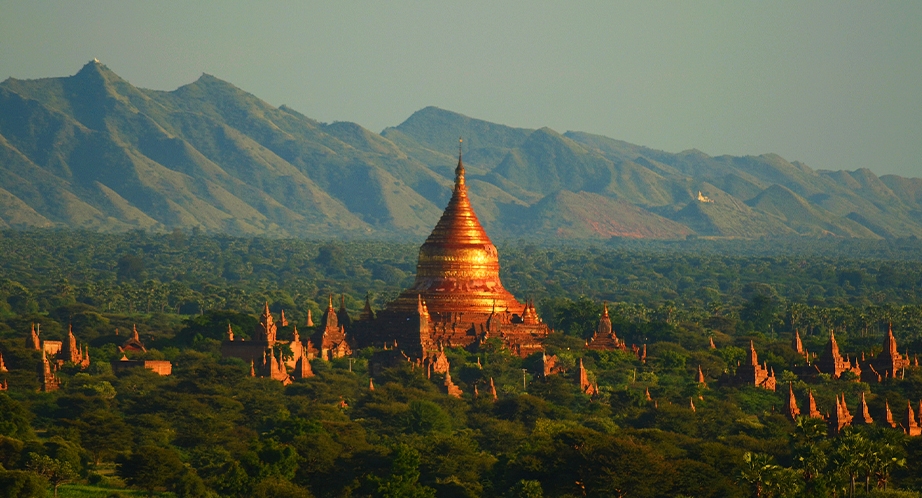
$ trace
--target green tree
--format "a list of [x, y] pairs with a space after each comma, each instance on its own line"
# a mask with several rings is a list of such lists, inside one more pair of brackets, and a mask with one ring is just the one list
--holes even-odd
[[145, 489], [152, 495], [154, 491], [167, 489], [172, 482], [181, 477], [185, 470], [184, 466], [177, 453], [170, 449], [151, 446], [141, 446], [127, 456], [120, 456], [117, 460], [117, 473], [130, 485]]
[[0, 467], [0, 498], [41, 498], [47, 496], [46, 490], [49, 482], [41, 476], [33, 472], [18, 470], [4, 470]]
[[430, 498], [435, 496], [435, 490], [426, 486], [421, 485], [418, 481], [420, 476], [419, 468], [420, 462], [420, 455], [416, 450], [405, 444], [400, 444], [395, 447], [390, 475], [385, 479], [376, 478], [378, 496], [385, 498]]
[[27, 439], [33, 437], [33, 432], [30, 423], [31, 414], [18, 402], [9, 397], [6, 393], [0, 392], [0, 435], [13, 437], [19, 439]]
[[451, 421], [449, 417], [440, 406], [430, 401], [422, 400], [414, 400], [409, 403], [409, 409], [406, 415], [406, 423], [408, 431], [420, 434], [427, 434], [446, 431], [451, 428]]
[[35, 453], [29, 453], [26, 465], [27, 469], [46, 478], [52, 484], [54, 491], [54, 496], [58, 497], [58, 489], [61, 484], [75, 480], [78, 476], [77, 472], [69, 463], [60, 461], [52, 458], [46, 455], [39, 455]]

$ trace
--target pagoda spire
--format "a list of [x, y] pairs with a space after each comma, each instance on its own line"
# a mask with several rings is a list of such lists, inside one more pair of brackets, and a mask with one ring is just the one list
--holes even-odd
[[822, 413], [818, 410], [816, 402], [811, 389], [808, 392], [808, 417], [813, 418], [823, 418]]
[[388, 305], [389, 309], [409, 313], [413, 312], [417, 294], [422, 294], [434, 313], [460, 312], [490, 314], [494, 300], [498, 310], [523, 310], [523, 303], [519, 303], [511, 293], [503, 287], [499, 273], [500, 268], [497, 250], [478, 219], [468, 196], [462, 155], [460, 150], [451, 197], [439, 220], [419, 251], [416, 278], [412, 287], [402, 292], [396, 301]]
[[458, 164], [455, 170], [456, 180], [455, 179], [456, 187], [456, 191], [459, 186], [465, 186], [465, 170], [463, 166], [462, 155], [462, 147], [463, 139], [459, 136], [459, 157]]
[[32, 323], [31, 329], [31, 333], [30, 337], [26, 340], [26, 347], [35, 350], [41, 350], [40, 332], [36, 328], [36, 324]]
[[910, 436], [917, 436], [922, 434], [922, 430], [917, 421], [913, 410], [911, 406], [911, 402], [907, 400], [907, 406], [902, 423], [904, 433]]
[[748, 355], [748, 366], [758, 366], [758, 358], [757, 353], [754, 347], [754, 344], [752, 340], [750, 340]]
[[796, 398], [793, 391], [792, 383], [789, 382], [789, 395], [786, 401], [784, 409], [785, 409], [785, 413], [790, 419], [795, 420], [800, 413], [800, 409], [798, 408]]
[[888, 327], [887, 333], [885, 337], [884, 346], [884, 351], [889, 352], [892, 357], [899, 357], [897, 345], [892, 329], [892, 321]]
[[366, 293], [364, 306], [362, 311], [360, 315], [360, 320], [364, 321], [373, 320], [375, 316], [374, 312], [371, 306], [370, 299], [370, 295]]
[[873, 420], [869, 412], [865, 397], [865, 393], [862, 391], [857, 413], [853, 419], [853, 423], [856, 424], [869, 425], [873, 424]]
[[892, 412], [889, 406], [889, 401], [885, 399], [885, 424], [892, 428], [896, 428], [897, 424], [893, 418]]

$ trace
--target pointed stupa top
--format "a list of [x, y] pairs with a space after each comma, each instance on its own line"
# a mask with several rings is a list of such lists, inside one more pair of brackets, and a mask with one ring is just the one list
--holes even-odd
[[895, 338], [893, 334], [892, 328], [892, 324], [889, 325], [887, 333], [885, 337], [883, 348], [883, 352], [888, 353], [892, 357], [900, 357], [897, 346]]
[[796, 398], [793, 391], [792, 383], [789, 381], [789, 395], [785, 403], [785, 414], [793, 420], [801, 413], [796, 401]]
[[516, 300], [513, 295], [504, 288], [499, 277], [499, 263], [497, 250], [481, 225], [468, 198], [463, 161], [459, 150], [459, 158], [455, 173], [455, 181], [451, 199], [433, 230], [420, 249], [415, 282], [413, 286], [401, 293], [398, 299], [388, 305], [389, 309], [411, 313], [417, 310], [417, 295], [421, 295], [433, 313], [466, 312], [490, 314], [496, 303], [496, 309], [521, 309], [524, 305]]
[[853, 419], [853, 423], [857, 424], [868, 425], [873, 424], [873, 420], [869, 412], [869, 409], [865, 398], [865, 394], [866, 393], [862, 392], [857, 412]]
[[370, 300], [370, 296], [366, 293], [364, 306], [362, 311], [360, 315], [360, 320], [371, 320], [375, 318], [374, 312], [371, 306]]
[[828, 343], [827, 343], [825, 352], [833, 357], [840, 357], [839, 348], [837, 342], [834, 335], [834, 330], [830, 329], [830, 338]]
[[897, 425], [893, 418], [892, 412], [889, 406], [888, 400], [885, 400], [885, 424], [894, 429]]
[[750, 340], [748, 355], [748, 366], [758, 366], [758, 358], [757, 353], [754, 347], [754, 344], [752, 340]]
[[808, 416], [811, 418], [822, 418], [822, 414], [818, 410], [816, 402], [811, 389], [808, 392]]

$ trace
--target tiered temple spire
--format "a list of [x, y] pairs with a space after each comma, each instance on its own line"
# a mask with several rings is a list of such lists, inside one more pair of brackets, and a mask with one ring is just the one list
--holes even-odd
[[776, 380], [773, 370], [769, 369], [766, 365], [759, 364], [758, 357], [753, 341], [750, 341], [746, 359], [746, 363], [738, 366], [735, 375], [725, 375], [721, 377], [721, 382], [731, 385], [751, 385], [774, 391], [776, 388]]
[[588, 377], [588, 373], [583, 363], [583, 359], [580, 358], [578, 366], [578, 373], [579, 385], [582, 392], [591, 396], [598, 394], [598, 388], [589, 381]]
[[700, 365], [698, 365], [698, 368], [696, 378], [696, 383], [703, 387], [706, 387], [706, 380], [705, 375], [704, 375]]
[[797, 403], [796, 398], [793, 391], [792, 383], [789, 382], [789, 395], [786, 400], [784, 408], [786, 416], [794, 421], [801, 413]]
[[912, 436], [917, 436], [922, 435], [922, 428], [917, 421], [910, 401], [907, 401], [907, 407], [901, 422], [901, 426], [905, 434]]
[[852, 418], [852, 423], [856, 425], [873, 425], [873, 420], [870, 414], [868, 406], [866, 402], [865, 393], [862, 391], [861, 395], [858, 409], [856, 415]]
[[442, 215], [430, 235], [420, 249], [415, 284], [400, 294], [397, 300], [389, 304], [388, 308], [395, 311], [414, 312], [416, 305], [417, 296], [421, 295], [433, 313], [476, 313], [488, 315], [495, 309], [516, 311], [525, 308], [503, 286], [499, 276], [499, 264], [497, 251], [475, 214], [468, 197], [463, 161], [460, 152], [455, 174], [455, 182], [451, 198]]
[[853, 418], [848, 410], [845, 400], [844, 393], [841, 398], [841, 402], [838, 394], [836, 397], [836, 406], [834, 411], [830, 415], [828, 421], [830, 435], [834, 436], [839, 434], [844, 427], [851, 425]]

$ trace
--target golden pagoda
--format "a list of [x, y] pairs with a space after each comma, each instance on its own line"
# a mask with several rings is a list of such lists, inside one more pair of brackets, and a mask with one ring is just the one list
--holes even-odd
[[466, 347], [497, 337], [514, 353], [523, 357], [543, 349], [542, 342], [551, 330], [539, 319], [533, 303], [520, 303], [502, 284], [499, 274], [500, 268], [497, 250], [477, 218], [468, 196], [462, 155], [460, 149], [451, 199], [433, 230], [420, 248], [415, 283], [376, 315], [370, 311], [352, 325], [356, 332], [353, 337], [360, 347], [394, 345], [409, 356], [425, 359], [443, 347]]
[[419, 297], [425, 302], [431, 314], [448, 313], [470, 313], [491, 314], [494, 310], [520, 312], [525, 309], [525, 304], [519, 302], [502, 285], [499, 274], [500, 269], [497, 250], [480, 223], [468, 198], [463, 160], [459, 149], [459, 158], [455, 173], [455, 183], [451, 199], [436, 226], [420, 248], [415, 282], [413, 286], [401, 293], [398, 298], [387, 306], [390, 311], [416, 312]]

